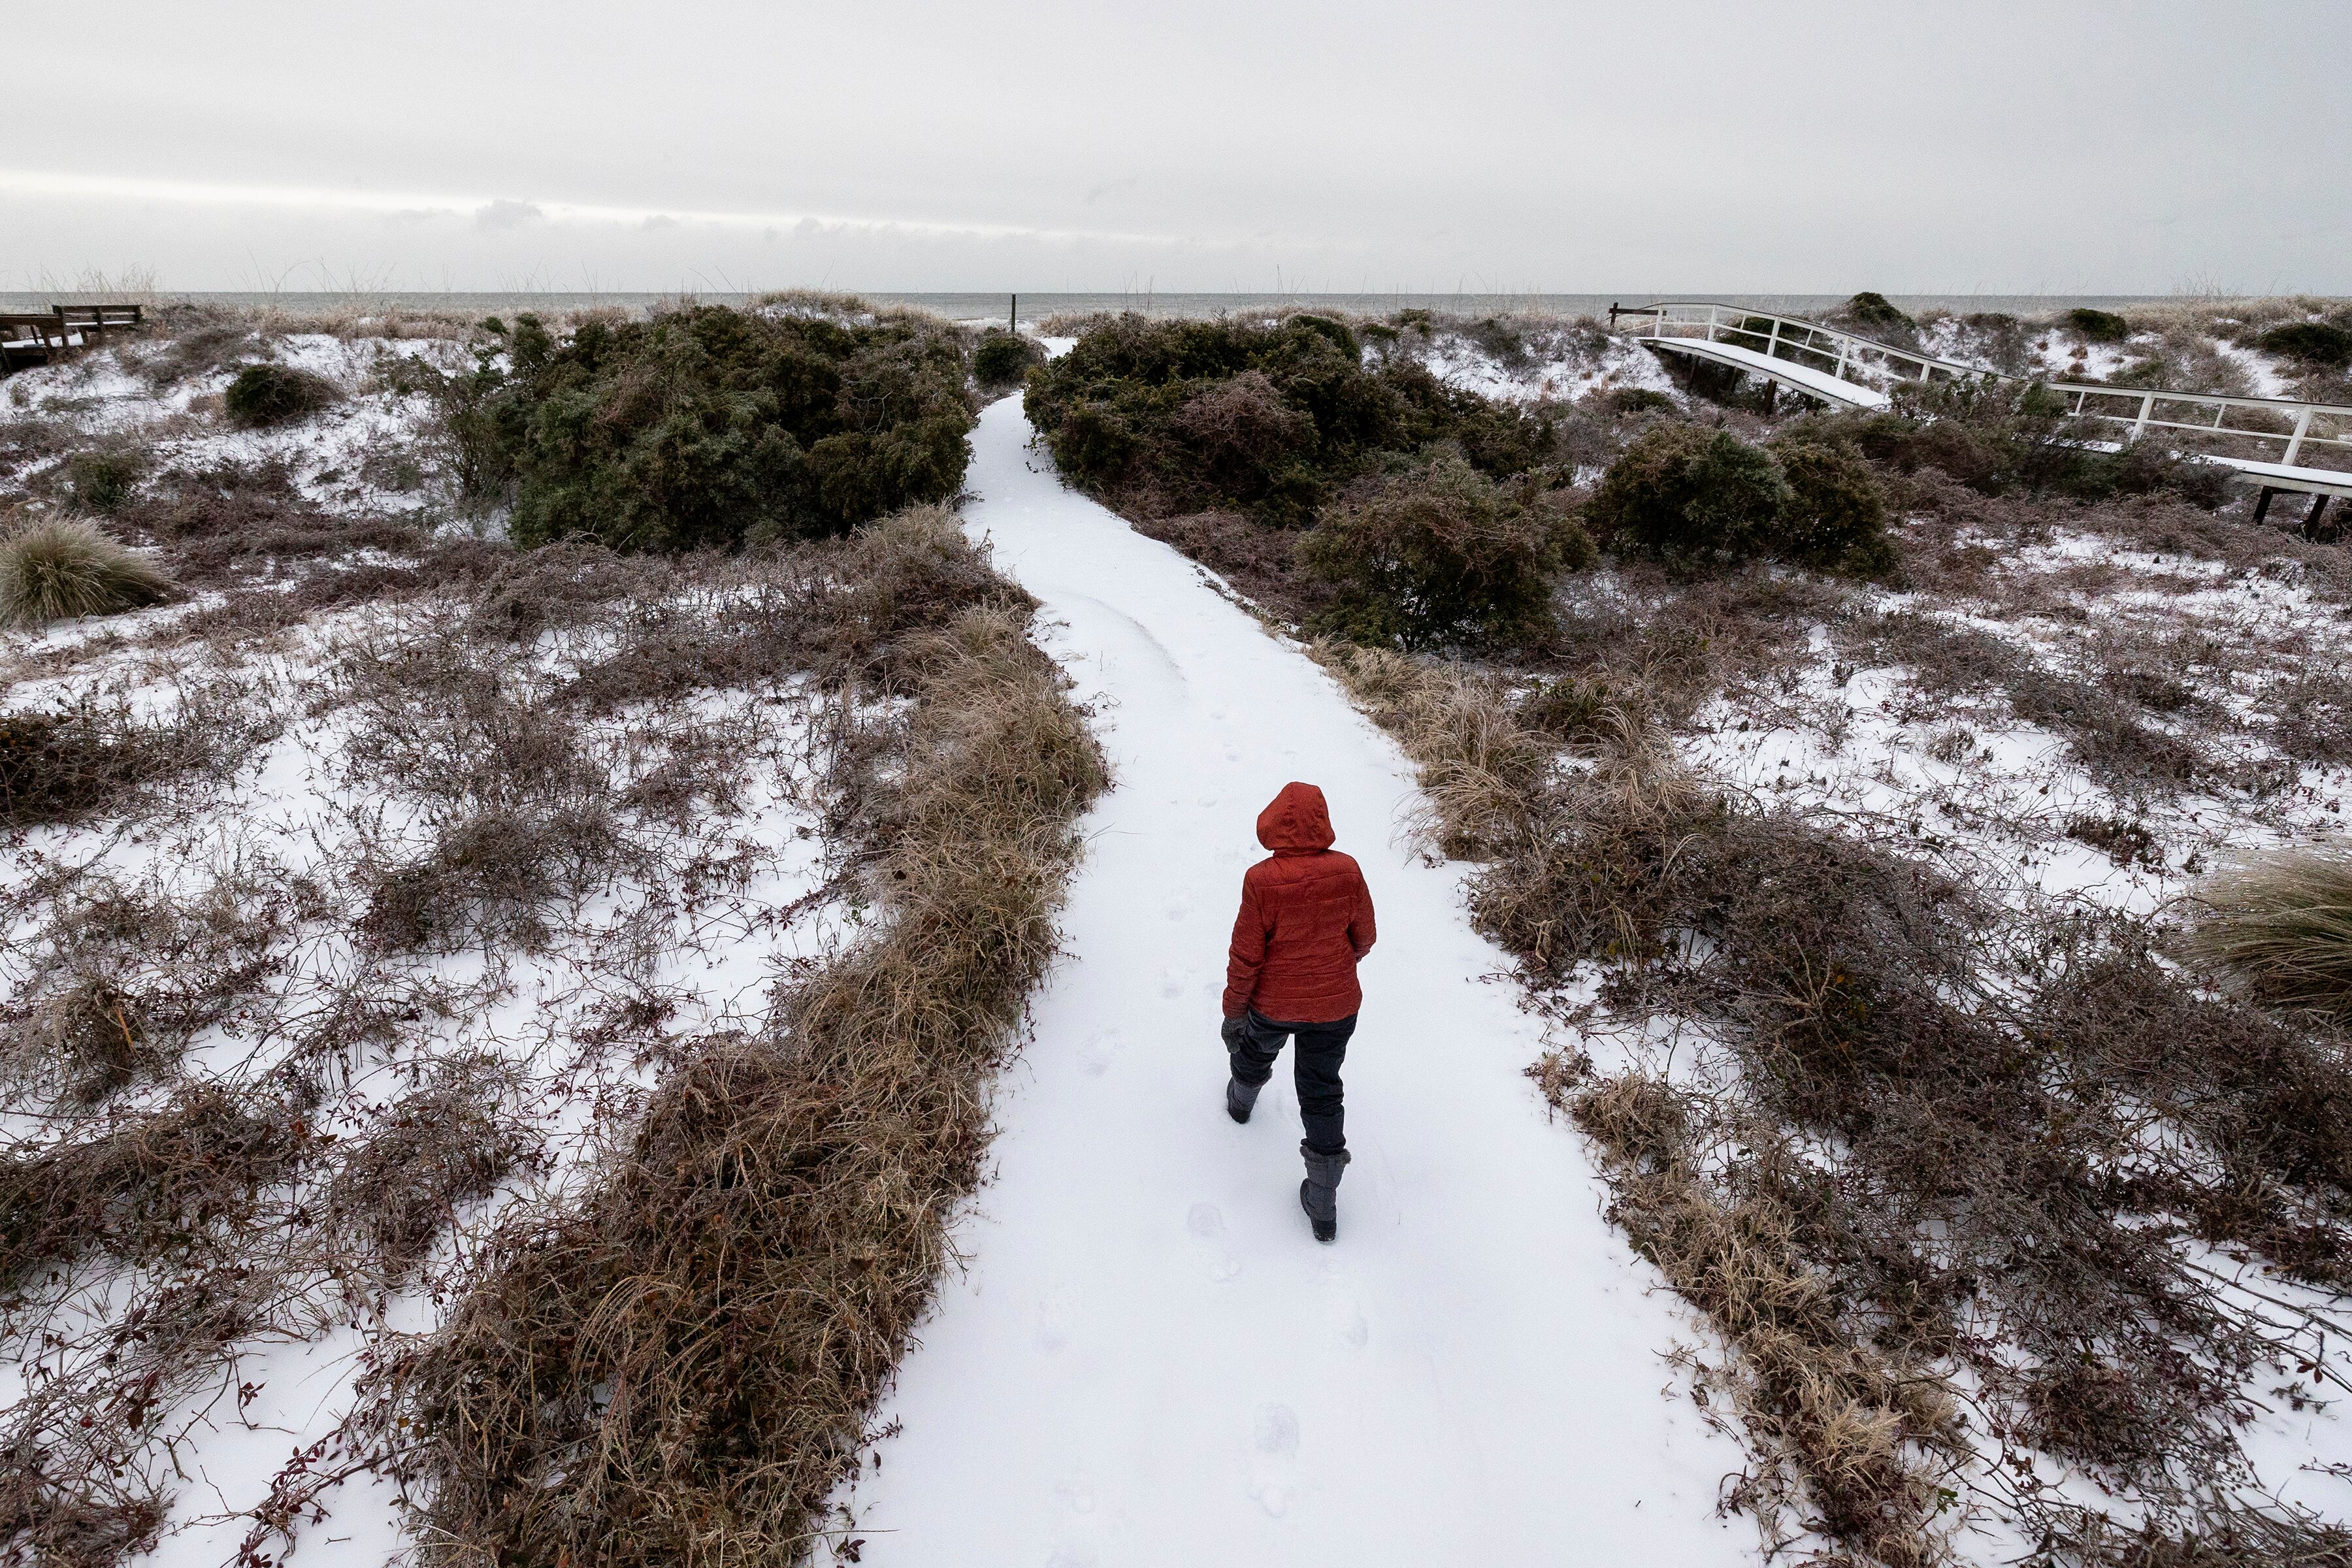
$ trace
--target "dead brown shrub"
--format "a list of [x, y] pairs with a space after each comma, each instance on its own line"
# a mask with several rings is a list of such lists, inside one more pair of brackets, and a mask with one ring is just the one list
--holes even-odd
[[1315, 423], [1306, 413], [1292, 409], [1265, 373], [1250, 369], [1195, 394], [1177, 409], [1171, 422], [1178, 434], [1193, 447], [1207, 477], [1223, 491], [1244, 491], [1264, 471], [1316, 439]]
[[5, 966], [14, 994], [0, 1008], [0, 1079], [27, 1099], [63, 1096], [90, 1105], [141, 1078], [158, 1078], [173, 1068], [194, 1036], [226, 1018], [278, 970], [273, 946], [292, 927], [294, 900], [317, 897], [316, 890], [289, 886], [264, 868], [231, 867], [198, 889], [184, 892], [152, 880], [129, 884], [103, 876], [87, 877], [42, 899], [48, 917]]
[[152, 758], [135, 726], [110, 721], [118, 715], [87, 707], [52, 713], [19, 710], [0, 715], [0, 828], [67, 819], [111, 802], [150, 771]]
[[456, 1205], [489, 1195], [508, 1174], [537, 1154], [536, 1145], [498, 1107], [512, 1073], [490, 1058], [444, 1062], [432, 1080], [404, 1098], [353, 1146], [345, 1150], [325, 1193], [328, 1219], [351, 1230], [354, 1248], [395, 1279], [414, 1268], [454, 1221]]
[[2065, 1510], [2063, 1525], [2050, 1539], [2044, 1556], [2052, 1563], [2092, 1568], [2340, 1568], [2352, 1562], [2352, 1531], [2284, 1508], [2263, 1512], [2242, 1507], [2221, 1506], [2203, 1510], [2182, 1528], [2171, 1531], [2151, 1522], [2131, 1531], [2090, 1509]]
[[68, 1568], [105, 1568], [153, 1545], [168, 1515], [167, 1503], [152, 1496], [113, 1499], [90, 1496], [58, 1484], [20, 1453], [0, 1456], [0, 1532], [31, 1560]]
[[1136, 531], [1168, 544], [1217, 575], [1262, 609], [1292, 625], [1301, 626], [1336, 596], [1330, 584], [1315, 580], [1299, 569], [1293, 534], [1268, 530], [1239, 512], [1208, 511], [1165, 517], [1140, 516], [1131, 521]]
[[[2130, 681], [2090, 680], [2051, 668], [2035, 655], [1994, 634], [1909, 611], [1897, 611], [1871, 616], [1851, 627], [1853, 637], [1881, 661], [1904, 664], [1919, 689], [1940, 696], [1998, 692], [2019, 720], [2057, 731], [2066, 738], [2076, 760], [2097, 780], [2120, 791], [2163, 791], [2220, 775], [2225, 767], [2196, 737], [2158, 727], [2146, 716], [2149, 709], [2133, 697]], [[2162, 700], [2172, 700], [2170, 689], [2153, 689]]]
[[1715, 1134], [1706, 1108], [1657, 1079], [1632, 1073], [1551, 1097], [1597, 1143], [1612, 1186], [1609, 1215], [1685, 1299], [1709, 1314], [1738, 1349], [1738, 1358], [1718, 1371], [1752, 1436], [1795, 1475], [1751, 1474], [1738, 1488], [1738, 1500], [1774, 1524], [1801, 1488], [1819, 1511], [1815, 1528], [1894, 1568], [1940, 1562], [1947, 1555], [1936, 1523], [1948, 1500], [1933, 1470], [1962, 1462], [1967, 1451], [1958, 1409], [1942, 1387], [1856, 1338], [1834, 1282], [1802, 1254], [1799, 1215], [1761, 1193], [1726, 1201], [1700, 1176], [1695, 1136]]
[[643, 604], [620, 622], [614, 648], [578, 669], [563, 698], [595, 712], [676, 698], [698, 689], [744, 684], [786, 671], [803, 672], [827, 686], [870, 681], [896, 690], [902, 648], [969, 610], [985, 606], [1025, 613], [1035, 605], [1022, 589], [995, 574], [961, 537], [952, 513], [937, 507], [917, 507], [879, 521], [843, 539], [775, 556], [695, 558], [702, 585], [694, 595]]
[[155, 392], [164, 392], [184, 382], [225, 372], [263, 344], [250, 321], [216, 319], [194, 321], [160, 340], [140, 361], [139, 372]]
[[240, 1101], [218, 1089], [198, 1086], [186, 1089], [163, 1109], [113, 1120], [94, 1134], [56, 1143], [11, 1145], [0, 1165], [0, 1289], [16, 1286], [36, 1268], [98, 1249], [126, 1257], [154, 1257], [193, 1245], [202, 1232], [232, 1222], [262, 1185], [289, 1171], [311, 1136], [307, 1128]]
[[73, 703], [57, 710], [0, 711], [0, 830], [113, 815], [131, 803], [159, 812], [169, 795], [230, 779], [276, 731], [282, 719], [249, 678], [234, 676], [180, 679], [172, 703], [155, 717], [143, 717], [120, 694], [93, 689]]
[[310, 563], [369, 549], [413, 558], [426, 550], [428, 536], [416, 522], [383, 516], [338, 517], [300, 497], [282, 463], [247, 467], [229, 465], [197, 473], [173, 471], [161, 476], [117, 513], [117, 524], [155, 543], [178, 581], [193, 586], [226, 586], [242, 580], [297, 575]]

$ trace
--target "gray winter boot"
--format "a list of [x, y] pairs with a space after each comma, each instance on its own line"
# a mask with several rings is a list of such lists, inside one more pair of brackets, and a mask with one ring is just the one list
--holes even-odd
[[1247, 1123], [1262, 1086], [1244, 1085], [1236, 1078], [1229, 1078], [1225, 1100], [1227, 1113], [1237, 1123]]
[[1300, 1147], [1307, 1173], [1299, 1189], [1300, 1205], [1309, 1218], [1318, 1242], [1329, 1243], [1337, 1237], [1336, 1191], [1350, 1155], [1344, 1150], [1333, 1154], [1319, 1154], [1302, 1141]]

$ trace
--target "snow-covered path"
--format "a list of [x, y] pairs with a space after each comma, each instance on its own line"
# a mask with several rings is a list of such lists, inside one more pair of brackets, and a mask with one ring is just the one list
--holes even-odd
[[[971, 1267], [949, 1281], [883, 1416], [903, 1424], [855, 1493], [862, 1563], [908, 1568], [1240, 1563], [1329, 1566], [1651, 1562], [1686, 1568], [1753, 1560], [1753, 1528], [1714, 1517], [1718, 1481], [1740, 1464], [1735, 1446], [1705, 1427], [1659, 1355], [1685, 1329], [1599, 1215], [1600, 1183], [1521, 1073], [1539, 1051], [1497, 951], [1467, 929], [1455, 868], [1425, 868], [1394, 842], [1412, 786], [1404, 760], [1318, 669], [1215, 594], [1188, 562], [1059, 484], [1013, 398], [990, 407], [975, 434], [969, 526], [992, 539], [1000, 564], [1043, 599], [1059, 655], [1091, 701], [1117, 771], [1064, 919], [1071, 950], [1036, 1002], [1036, 1037], [997, 1096], [996, 1177], [955, 1229]], [[1223, 952], [1258, 809], [1290, 778], [1321, 784], [1345, 847], [1362, 860], [1378, 906], [1380, 943], [1361, 970], [1366, 1000], [1346, 1068], [1349, 1147], [1338, 1244], [1318, 1247], [1297, 1205], [1299, 1131], [1286, 1053], [1248, 1127], [1225, 1118], [1218, 1023]]]

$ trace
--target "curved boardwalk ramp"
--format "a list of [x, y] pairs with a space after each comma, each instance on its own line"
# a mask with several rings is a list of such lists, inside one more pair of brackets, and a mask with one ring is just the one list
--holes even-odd
[[[1570, 1129], [1550, 1123], [1524, 1072], [1539, 1048], [1500, 953], [1467, 929], [1455, 867], [1428, 868], [1391, 841], [1413, 794], [1409, 766], [1315, 666], [1218, 595], [1187, 561], [1058, 483], [1013, 399], [988, 409], [976, 434], [969, 522], [1065, 626], [1056, 650], [1091, 700], [1118, 770], [1065, 918], [1070, 953], [1036, 1004], [1036, 1037], [998, 1096], [997, 1176], [954, 1233], [969, 1258], [907, 1359], [884, 1419], [900, 1425], [851, 1498], [864, 1568], [1259, 1564], [1360, 1568], [1454, 1563], [1663, 1563], [1691, 1568], [1753, 1561], [1753, 1527], [1715, 1517], [1718, 1486], [1741, 1456], [1678, 1392], [1661, 1353], [1689, 1331], [1599, 1213], [1601, 1191]], [[1379, 900], [1380, 943], [1361, 973], [1368, 999], [1347, 1067], [1349, 1145], [1338, 1245], [1318, 1247], [1297, 1204], [1299, 1133], [1286, 1058], [1247, 1128], [1226, 1120], [1218, 1017], [1223, 952], [1259, 808], [1290, 778], [1319, 783]]]

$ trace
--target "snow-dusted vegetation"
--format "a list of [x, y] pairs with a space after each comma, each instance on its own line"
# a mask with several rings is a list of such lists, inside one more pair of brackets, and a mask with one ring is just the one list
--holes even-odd
[[[2015, 375], [2250, 396], [2352, 403], [2352, 331], [2334, 300], [2282, 299], [2173, 302], [2133, 307], [2127, 314], [2086, 310], [2028, 318], [2003, 312], [1922, 311], [1916, 319], [1888, 306], [1830, 313], [1826, 321], [1896, 347]], [[1371, 353], [1422, 363], [1449, 384], [1514, 402], [1577, 401], [1591, 393], [1622, 387], [1670, 392], [1676, 388], [1666, 369], [1632, 337], [1611, 332], [1601, 321], [1528, 314], [1460, 317], [1425, 310], [1407, 310], [1358, 326]]]
[[[1778, 411], [1730, 377], [1630, 368], [1646, 352], [1590, 322], [1449, 321], [1415, 313], [1345, 324], [1372, 366], [1411, 363], [1524, 411], [1514, 444], [1390, 426], [1381, 449], [1330, 462], [1312, 381], [1270, 370], [1253, 462], [1323, 461], [1306, 528], [1184, 445], [1235, 373], [1076, 350], [1031, 384], [1030, 406], [1067, 471], [1216, 572], [1278, 626], [1328, 635], [1318, 652], [1421, 767], [1430, 852], [1473, 862], [1471, 916], [1508, 951], [1555, 1029], [1538, 1087], [1586, 1135], [1624, 1235], [1717, 1337], [1686, 1357], [1701, 1401], [1752, 1454], [1726, 1506], [1756, 1515], [1769, 1548], [1837, 1551], [1875, 1561], [2315, 1562], [2346, 1552], [2352, 1439], [2336, 1398], [2352, 1375], [2335, 1350], [2352, 1232], [2352, 1042], [2300, 975], [2339, 974], [2323, 908], [2352, 761], [2341, 652], [2352, 566], [2207, 468], [2107, 447], [2016, 396], [1907, 400], [1885, 416]], [[2030, 321], [1977, 316], [1873, 323], [1885, 337], [2018, 373], [2342, 400], [2326, 302], [2273, 301]], [[1498, 498], [1580, 538], [1553, 557], [1544, 613], [1500, 621], [1466, 606], [1433, 634], [1416, 570], [1496, 537]], [[1118, 453], [1064, 410], [1121, 407], [1118, 376], [1150, 386], [1174, 439]], [[1421, 483], [1410, 534], [1332, 531], [1428, 463], [1467, 460], [1491, 485]], [[1384, 583], [1402, 620], [1332, 613], [1356, 582]], [[1339, 539], [1370, 553], [1346, 574], [1328, 566]], [[2246, 861], [2306, 871], [2215, 881]], [[2305, 932], [2238, 946], [2222, 929]]]
[[[647, 1500], [714, 1499], [787, 1548], [824, 1493], [938, 1272], [940, 1211], [977, 1178], [978, 1096], [1047, 956], [1071, 819], [1101, 782], [1093, 745], [1025, 632], [1029, 605], [936, 507], [902, 510], [845, 538], [685, 555], [507, 542], [503, 496], [467, 486], [451, 414], [479, 409], [505, 334], [434, 322], [344, 322], [339, 333], [204, 315], [0, 383], [0, 566], [45, 584], [97, 558], [139, 563], [136, 597], [19, 596], [0, 645], [0, 1558], [37, 1563], [368, 1561], [455, 1539], [556, 1561], [568, 1529], [612, 1560], [674, 1561]], [[740, 1438], [681, 1456], [675, 1422], [703, 1429], [761, 1370], [798, 1387], [789, 1423], [751, 1399]], [[597, 1314], [605, 1276], [668, 1282], [619, 1334]], [[830, 300], [772, 307], [853, 342], [861, 321]], [[593, 1475], [569, 1456], [593, 1432], [636, 1468]]]
[[[2102, 441], [2020, 393], [1908, 392], [1884, 414], [1809, 412], [1583, 320], [1249, 313], [1214, 321], [1080, 321], [1040, 345], [825, 296], [755, 306], [478, 322], [167, 311], [159, 329], [0, 380], [0, 1553], [16, 1562], [212, 1563], [446, 1550], [521, 1563], [1108, 1559], [1126, 1550], [1538, 1558], [1568, 1495], [1587, 1540], [1702, 1562], [1806, 1551], [1878, 1564], [2333, 1562], [2352, 1549], [2342, 1300], [2352, 1280], [2352, 1063], [2341, 823], [2352, 782], [2352, 565], [2212, 467]], [[1361, 1151], [1339, 1248], [1303, 1267], [1289, 1141], [1219, 1111], [1215, 973], [1251, 815], [1288, 775], [1324, 782], [1382, 905], [1351, 1098]], [[2343, 400], [2345, 321], [2312, 300], [1916, 319], [1857, 295], [1854, 327], [2005, 373]], [[1029, 1014], [1086, 837], [1065, 969]], [[1032, 1069], [997, 1089], [1027, 1020]]]

